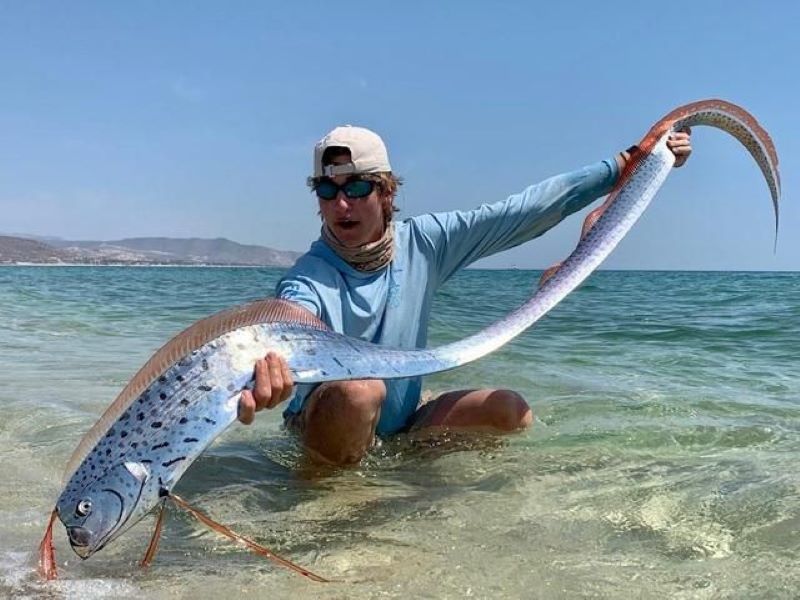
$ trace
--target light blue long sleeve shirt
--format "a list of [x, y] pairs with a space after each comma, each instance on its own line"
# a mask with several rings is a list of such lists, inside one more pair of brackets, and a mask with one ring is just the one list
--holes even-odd
[[[511, 248], [542, 234], [568, 216], [608, 193], [618, 178], [618, 168], [615, 159], [609, 159], [576, 171], [550, 178], [500, 202], [481, 206], [473, 210], [420, 215], [394, 224], [395, 251], [393, 259], [387, 267], [372, 273], [359, 272], [343, 260], [321, 239], [316, 241], [277, 284], [276, 296], [300, 304], [312, 312], [334, 331], [379, 344], [403, 348], [424, 348], [427, 343], [429, 317], [435, 292], [454, 273], [481, 258]], [[386, 381], [387, 397], [382, 407], [377, 429], [379, 436], [394, 433], [408, 426], [419, 401], [422, 383], [420, 377]], [[285, 414], [298, 413], [313, 387], [298, 385]]]

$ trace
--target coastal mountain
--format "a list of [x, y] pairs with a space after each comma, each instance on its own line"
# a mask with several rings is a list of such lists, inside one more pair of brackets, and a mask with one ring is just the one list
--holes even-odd
[[109, 241], [72, 241], [53, 238], [42, 238], [34, 239], [18, 236], [0, 236], [0, 264], [32, 263], [37, 264], [81, 264], [146, 265], [150, 264], [169, 265], [220, 265], [243, 266], [291, 266], [300, 254], [296, 252], [278, 250], [264, 246], [240, 244], [224, 238], [211, 239], [193, 238], [184, 239], [159, 237], [145, 238], [132, 238]]

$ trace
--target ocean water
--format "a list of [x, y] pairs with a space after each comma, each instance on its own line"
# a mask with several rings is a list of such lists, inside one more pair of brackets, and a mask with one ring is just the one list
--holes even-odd
[[[223, 307], [269, 295], [281, 271], [271, 269], [171, 268], [4, 267], [0, 275], [0, 598], [55, 598], [279, 598], [793, 598], [800, 591], [800, 273], [598, 272], [533, 328], [497, 352], [467, 367], [428, 378], [425, 386], [435, 391], [481, 386], [511, 387], [526, 396], [537, 418], [531, 431], [502, 438], [459, 436], [417, 441], [400, 436], [386, 441], [357, 468], [321, 473], [307, 471], [295, 440], [280, 428], [280, 411], [262, 412], [253, 427], [233, 426], [191, 466], [175, 491], [216, 519], [335, 582], [319, 585], [275, 566], [226, 541], [175, 509], [170, 511], [158, 558], [147, 572], [138, 567], [154, 522], [150, 516], [89, 560], [81, 561], [69, 548], [63, 526], [54, 529], [61, 580], [42, 584], [35, 573], [36, 549], [59, 491], [63, 466], [80, 438], [150, 354], [186, 325]], [[459, 339], [519, 306], [536, 286], [535, 272], [469, 270], [458, 275], [439, 293], [431, 327], [432, 345]]]

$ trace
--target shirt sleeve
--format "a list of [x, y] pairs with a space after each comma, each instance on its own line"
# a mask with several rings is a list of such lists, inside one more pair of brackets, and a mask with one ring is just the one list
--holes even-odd
[[279, 281], [276, 287], [275, 296], [280, 299], [286, 300], [297, 303], [313, 313], [316, 317], [321, 318], [322, 313], [321, 304], [321, 300], [311, 281], [307, 277], [298, 275], [293, 268]]
[[441, 284], [458, 270], [479, 259], [513, 247], [541, 235], [571, 214], [584, 208], [596, 199], [609, 193], [618, 179], [618, 167], [615, 159], [608, 159], [572, 172], [552, 177], [494, 204], [487, 204], [470, 211], [458, 211], [426, 215], [419, 218], [417, 224], [422, 228], [434, 251], [434, 259]]

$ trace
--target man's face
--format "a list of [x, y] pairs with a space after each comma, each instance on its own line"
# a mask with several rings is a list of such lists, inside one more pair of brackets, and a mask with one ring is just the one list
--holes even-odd
[[[355, 247], [378, 240], [382, 237], [384, 229], [384, 218], [379, 189], [376, 185], [372, 192], [367, 197], [351, 199], [347, 197], [344, 192], [340, 190], [336, 197], [330, 200], [318, 198], [320, 212], [324, 221], [339, 241], [346, 247]], [[349, 154], [341, 154], [333, 158], [333, 164], [345, 164], [351, 161]], [[342, 185], [352, 176], [342, 175], [331, 178], [335, 183]]]

